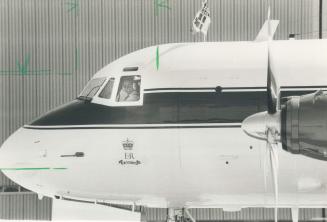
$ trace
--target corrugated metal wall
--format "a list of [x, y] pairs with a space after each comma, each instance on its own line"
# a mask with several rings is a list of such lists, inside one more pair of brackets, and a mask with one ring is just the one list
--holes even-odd
[[[191, 22], [201, 4], [201, 0], [70, 0], [0, 0], [0, 131], [0, 145], [13, 132], [25, 123], [53, 108], [74, 98], [93, 74], [99, 69], [117, 58], [132, 51], [152, 45], [173, 42], [191, 42], [202, 41], [200, 36], [191, 34]], [[208, 35], [208, 41], [222, 41], [253, 40], [265, 19], [267, 8], [267, 2], [263, 0], [209, 0], [212, 22]], [[271, 0], [272, 12], [272, 18], [282, 20], [276, 34], [276, 39], [287, 39], [289, 33], [298, 34], [297, 39], [318, 38], [318, 0]], [[327, 25], [326, 18], [327, 6], [325, 2], [324, 9], [324, 32], [326, 36]], [[14, 202], [0, 195], [2, 205], [7, 205]], [[0, 185], [12, 183], [1, 174]], [[0, 215], [12, 215], [4, 213], [5, 209], [0, 207]], [[158, 7], [158, 3], [165, 4], [170, 8]], [[35, 200], [32, 204], [43, 204]], [[51, 207], [47, 203], [44, 208]], [[23, 198], [19, 196], [10, 198]]]
[[0, 194], [0, 219], [28, 220], [51, 220], [52, 202], [51, 198], [44, 198], [42, 201], [38, 200], [37, 195], [32, 193], [25, 192], [17, 194], [13, 193]]
[[[274, 221], [274, 209], [267, 209], [261, 208], [259, 209], [251, 208], [248, 209], [243, 209], [238, 212], [225, 212], [221, 209], [191, 209], [190, 214], [198, 221]], [[145, 209], [145, 214], [148, 221], [166, 221], [167, 209], [161, 209]], [[299, 209], [299, 221], [309, 221], [314, 218], [316, 219], [321, 218], [322, 213], [322, 209]], [[291, 221], [291, 210], [283, 208], [278, 210], [278, 221]]]
[[[221, 209], [190, 209], [190, 214], [198, 221], [274, 221], [274, 209], [267, 209], [261, 208], [259, 209], [251, 208], [248, 209], [243, 209], [238, 212], [225, 212]], [[161, 209], [145, 209], [145, 217], [149, 221], [166, 221], [167, 209]], [[322, 217], [322, 209], [299, 209], [299, 221], [309, 221], [313, 219], [318, 219]], [[291, 221], [291, 210], [281, 208], [278, 212], [278, 217], [279, 221]]]

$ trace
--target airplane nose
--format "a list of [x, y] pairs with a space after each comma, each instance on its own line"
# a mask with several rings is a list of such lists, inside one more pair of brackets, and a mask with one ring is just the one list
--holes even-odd
[[11, 167], [12, 162], [10, 160], [11, 158], [10, 157], [11, 155], [9, 151], [8, 147], [5, 142], [0, 148], [0, 168], [1, 170], [6, 168]]
[[0, 148], [0, 170], [5, 170], [17, 168], [21, 166], [27, 166], [29, 163], [31, 159], [31, 155], [33, 152], [32, 148], [29, 144], [31, 139], [25, 129], [21, 128], [20, 128], [7, 139]]
[[0, 169], [3, 170], [11, 168], [14, 166], [16, 161], [17, 161], [17, 157], [15, 157], [15, 149], [14, 140], [12, 139], [13, 135], [11, 135], [2, 145], [0, 148]]
[[[52, 172], [61, 172], [68, 168], [65, 166], [56, 167], [58, 163], [56, 157], [49, 157], [48, 150], [47, 135], [41, 133], [41, 132], [22, 127], [10, 136], [3, 144], [0, 148], [0, 170], [10, 179], [21, 186], [32, 191], [43, 194], [47, 196], [52, 196], [53, 192], [52, 187], [47, 184], [47, 179], [52, 178], [53, 175], [59, 175]], [[49, 178], [48, 175], [51, 175]]]
[[5, 175], [16, 183], [28, 189], [32, 190], [35, 186], [37, 179], [37, 171], [34, 170], [38, 164], [37, 160], [37, 147], [34, 143], [37, 135], [29, 130], [24, 128], [20, 128], [9, 137], [3, 144], [0, 148], [0, 169]]

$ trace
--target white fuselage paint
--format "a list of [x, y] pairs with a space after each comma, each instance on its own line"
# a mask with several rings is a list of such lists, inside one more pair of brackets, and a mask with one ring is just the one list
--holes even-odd
[[[274, 205], [272, 181], [264, 142], [248, 137], [240, 127], [241, 123], [227, 124], [202, 123], [198, 124], [155, 124], [112, 126], [118, 128], [84, 129], [80, 127], [65, 129], [43, 129], [21, 128], [8, 139], [0, 150], [1, 168], [50, 168], [45, 170], [2, 170], [5, 174], [19, 184], [38, 193], [52, 197], [56, 195], [70, 198], [103, 201], [127, 204], [133, 203], [150, 207], [220, 207], [224, 208], [261, 207], [270, 207]], [[266, 87], [267, 43], [256, 43], [248, 42], [234, 43], [185, 43], [160, 46], [160, 71], [155, 70], [155, 46], [138, 51], [120, 59], [98, 72], [94, 78], [102, 76], [114, 76], [118, 80], [119, 76], [136, 73], [123, 73], [122, 69], [127, 66], [140, 66], [137, 74], [142, 76], [142, 89], [179, 88], [209, 88], [218, 86], [227, 87]], [[308, 86], [327, 86], [327, 63], [323, 60], [327, 59], [327, 41], [308, 40], [310, 41], [274, 41], [271, 46], [273, 69], [283, 87], [302, 86], [305, 91]], [[278, 151], [280, 163], [279, 174], [279, 206], [318, 207], [326, 206], [327, 202], [326, 188], [327, 176], [327, 162], [288, 153], [280, 148]], [[118, 162], [132, 157], [141, 164], [122, 165]], [[133, 151], [124, 150], [123, 143], [126, 139], [133, 141]], [[85, 158], [59, 157], [63, 155], [70, 155], [77, 152], [84, 152]], [[261, 89], [242, 89], [259, 92], [265, 89]], [[119, 106], [115, 101], [110, 101], [111, 106]], [[222, 128], [202, 128], [208, 125]], [[93, 102], [106, 103], [95, 98]], [[189, 125], [194, 128], [182, 128]]]

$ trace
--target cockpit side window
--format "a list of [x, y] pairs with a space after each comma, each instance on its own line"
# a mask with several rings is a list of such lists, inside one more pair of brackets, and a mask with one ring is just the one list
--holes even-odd
[[99, 95], [100, 98], [110, 99], [111, 97], [112, 92], [114, 84], [114, 80], [115, 80], [114, 78], [110, 78], [109, 80]]
[[87, 100], [91, 100], [95, 95], [101, 87], [105, 81], [107, 79], [105, 78], [96, 78], [89, 81], [86, 86], [83, 90], [81, 94], [80, 94], [78, 98], [81, 99]]
[[139, 75], [135, 75], [133, 76], [123, 76], [121, 77], [117, 95], [116, 97], [116, 101], [119, 102], [130, 102], [139, 101], [140, 99], [140, 94], [141, 78]]

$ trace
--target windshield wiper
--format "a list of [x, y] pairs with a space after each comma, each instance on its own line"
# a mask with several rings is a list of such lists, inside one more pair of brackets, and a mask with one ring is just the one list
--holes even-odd
[[92, 100], [92, 97], [82, 96], [78, 96], [77, 99], [85, 101], [89, 101], [88, 102]]
[[93, 90], [97, 89], [95, 88], [100, 88], [100, 86], [96, 86], [92, 88], [86, 96], [78, 96], [77, 99], [78, 99], [90, 102], [91, 100], [92, 102], [93, 97], [89, 97], [89, 96]]

